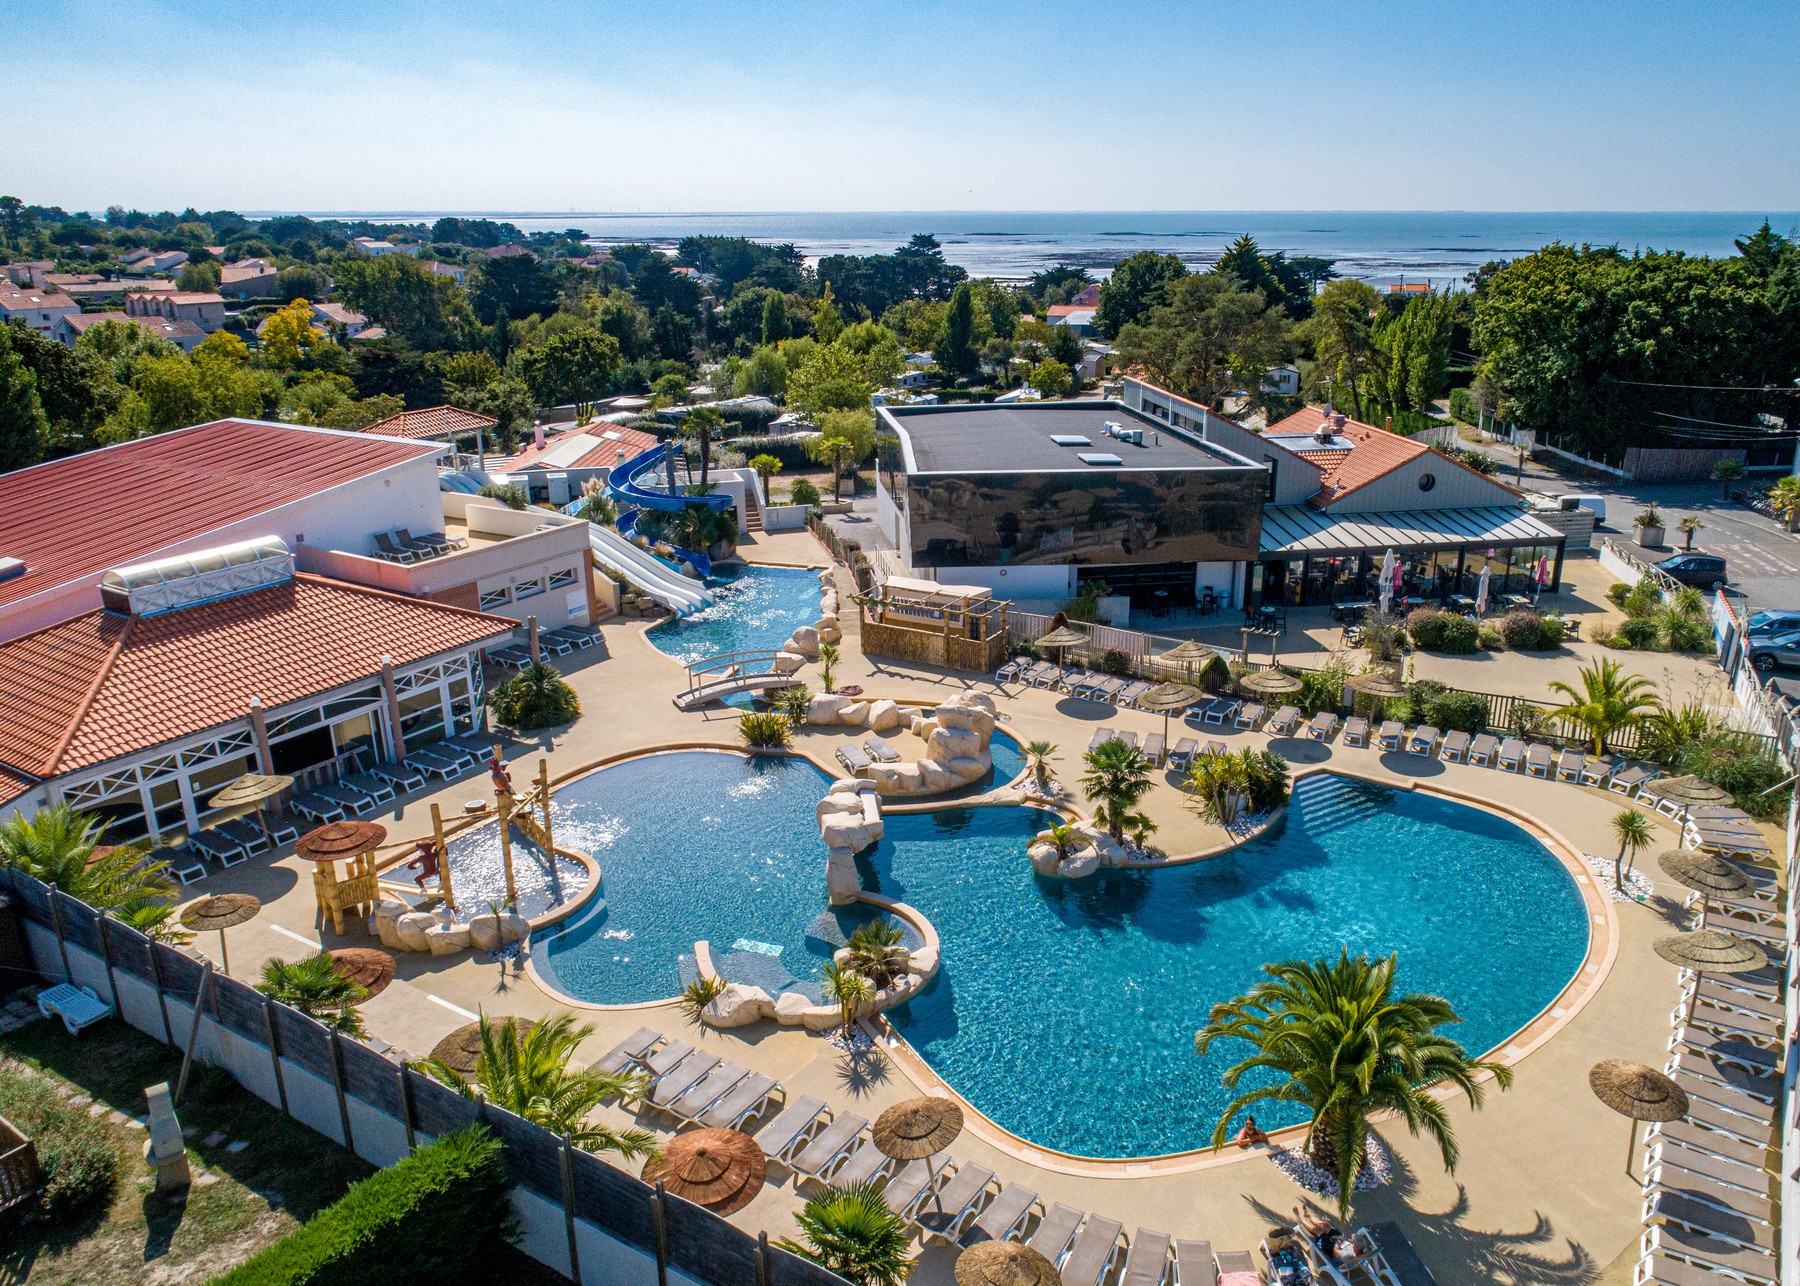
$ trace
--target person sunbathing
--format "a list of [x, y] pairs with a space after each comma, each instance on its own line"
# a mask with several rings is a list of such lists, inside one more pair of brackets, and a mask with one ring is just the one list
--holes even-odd
[[1247, 1150], [1254, 1146], [1267, 1142], [1269, 1136], [1257, 1125], [1253, 1115], [1247, 1115], [1243, 1126], [1236, 1136], [1234, 1141], [1242, 1149]]
[[1329, 1220], [1295, 1205], [1293, 1211], [1297, 1226], [1312, 1240], [1330, 1263], [1346, 1263], [1359, 1258], [1360, 1254], [1350, 1239], [1343, 1237], [1338, 1227]]

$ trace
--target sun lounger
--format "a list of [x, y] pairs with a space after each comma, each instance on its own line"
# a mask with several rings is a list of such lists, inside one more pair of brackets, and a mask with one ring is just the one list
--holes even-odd
[[1021, 672], [1021, 677], [1029, 686], [1043, 688], [1056, 688], [1061, 685], [1062, 671], [1056, 664], [1045, 661], [1037, 661]]
[[1091, 736], [1087, 749], [1090, 753], [1106, 742], [1115, 738], [1116, 734], [1115, 730], [1109, 727], [1098, 728]]
[[1773, 1124], [1773, 1104], [1760, 1097], [1703, 1078], [1688, 1071], [1679, 1071], [1671, 1078], [1690, 1096], [1690, 1103], [1698, 1101], [1750, 1119], [1756, 1126], [1765, 1127]]
[[1517, 772], [1527, 753], [1528, 748], [1524, 742], [1518, 738], [1509, 736], [1502, 743], [1498, 751], [1497, 765], [1502, 771]]
[[1690, 1027], [1684, 1027], [1677, 1030], [1671, 1038], [1669, 1047], [1672, 1052], [1686, 1049], [1702, 1055], [1716, 1065], [1737, 1066], [1755, 1076], [1772, 1077], [1778, 1072], [1780, 1059], [1777, 1053], [1761, 1049], [1742, 1040]]
[[862, 747], [875, 761], [883, 763], [893, 763], [900, 761], [900, 754], [897, 748], [884, 738], [877, 735], [871, 735], [862, 741]]
[[870, 1122], [852, 1112], [836, 1116], [803, 1147], [789, 1164], [796, 1172], [817, 1178], [847, 1152]]
[[1203, 722], [1222, 727], [1229, 721], [1235, 721], [1242, 703], [1234, 699], [1222, 698], [1215, 701], [1212, 706], [1203, 713]]
[[819, 1175], [834, 1187], [844, 1188], [873, 1182], [887, 1173], [891, 1161], [871, 1137], [863, 1139], [830, 1173]]
[[340, 781], [333, 783], [320, 783], [314, 789], [313, 793], [335, 801], [343, 805], [351, 811], [353, 815], [373, 807], [375, 801], [363, 792]]
[[420, 551], [400, 545], [389, 532], [376, 532], [373, 537], [376, 547], [375, 557], [382, 560], [408, 564], [419, 561], [421, 557]]
[[1177, 768], [1185, 768], [1191, 761], [1198, 749], [1197, 739], [1184, 737], [1178, 740], [1168, 755], [1166, 761], [1169, 766]]
[[1430, 758], [1440, 737], [1440, 729], [1431, 725], [1422, 725], [1414, 730], [1407, 742], [1407, 754]]
[[349, 810], [340, 802], [315, 793], [308, 793], [296, 796], [290, 802], [291, 807], [319, 824], [345, 820], [349, 817]]
[[451, 757], [431, 748], [423, 748], [410, 751], [405, 762], [406, 766], [412, 767], [446, 780], [459, 776], [468, 766], [466, 759], [460, 756]]
[[542, 636], [558, 639], [568, 643], [575, 649], [586, 650], [593, 647], [599, 642], [600, 636], [597, 631], [567, 626], [559, 626], [542, 632]]
[[598, 1070], [610, 1073], [619, 1072], [642, 1061], [663, 1037], [661, 1033], [645, 1028], [640, 1028], [610, 1050], [592, 1065]]
[[854, 776], [862, 774], [873, 766], [873, 760], [864, 750], [853, 744], [840, 747], [836, 753], [836, 757], [846, 770]]
[[469, 542], [466, 538], [453, 536], [446, 533], [428, 532], [416, 537], [411, 534], [407, 528], [396, 528], [394, 534], [402, 545], [442, 552], [446, 552], [467, 547]]
[[152, 859], [166, 863], [168, 874], [185, 885], [206, 877], [209, 873], [198, 851], [184, 841], [180, 844], [171, 845], [154, 851], [151, 855]]
[[240, 845], [252, 856], [271, 847], [271, 837], [256, 824], [241, 818], [233, 818], [216, 824], [212, 829], [218, 834]]
[[1582, 750], [1572, 748], [1565, 750], [1558, 756], [1556, 766], [1556, 780], [1579, 783], [1581, 772], [1585, 765], [1587, 756]]
[[[1361, 716], [1352, 716], [1346, 720], [1342, 740], [1347, 745], [1366, 747], [1369, 734], [1369, 724], [1367, 719]], [[1179, 1243], [1183, 1244], [1200, 1244], [1198, 1243]]]
[[1762, 1211], [1753, 1210], [1751, 1201], [1740, 1202], [1728, 1209], [1721, 1206], [1729, 1199], [1715, 1196], [1716, 1204], [1682, 1193], [1650, 1192], [1644, 1202], [1644, 1221], [1648, 1223], [1658, 1220], [1731, 1243], [1750, 1251], [1773, 1252], [1776, 1244], [1772, 1227], [1767, 1221], [1768, 1210], [1766, 1199], [1761, 1202]]
[[1722, 1281], [1718, 1269], [1752, 1281], [1773, 1282], [1779, 1279], [1776, 1258], [1767, 1252], [1743, 1247], [1728, 1240], [1699, 1233], [1672, 1222], [1647, 1227], [1640, 1243], [1640, 1250], [1644, 1261], [1655, 1264], [1660, 1254], [1715, 1270], [1707, 1279], [1716, 1286]]
[[1118, 1221], [1091, 1214], [1082, 1226], [1058, 1271], [1064, 1286], [1097, 1286], [1110, 1272], [1119, 1257], [1122, 1226]]
[[1137, 700], [1156, 685], [1140, 680], [1130, 683], [1121, 691], [1115, 695], [1114, 700], [1116, 704], [1129, 707], [1135, 707]]
[[1607, 785], [1608, 790], [1630, 797], [1634, 795], [1642, 785], [1659, 775], [1657, 769], [1646, 764], [1634, 763], [1615, 770]]
[[540, 630], [538, 640], [539, 653], [554, 656], [563, 656], [573, 652], [576, 644], [553, 635], [546, 631]]
[[1400, 749], [1403, 732], [1403, 727], [1400, 722], [1393, 720], [1384, 720], [1377, 731], [1377, 743], [1380, 749], [1397, 751]]
[[1646, 1139], [1646, 1146], [1655, 1146], [1662, 1143], [1720, 1158], [1744, 1166], [1762, 1170], [1766, 1168], [1767, 1136], [1761, 1144], [1743, 1140], [1736, 1136], [1708, 1129], [1683, 1121], [1657, 1124]]
[[1465, 762], [1470, 742], [1470, 734], [1460, 730], [1453, 730], [1444, 734], [1439, 754], [1442, 760], [1460, 763]]
[[37, 998], [37, 1007], [44, 1018], [59, 1018], [70, 1035], [78, 1035], [82, 1030], [112, 1016], [112, 1006], [100, 1000], [92, 988], [64, 983], [41, 991]]
[[1209, 1242], [1202, 1240], [1176, 1240], [1173, 1247], [1175, 1286], [1217, 1286], [1219, 1271]]
[[1139, 739], [1139, 734], [1132, 731], [1116, 733], [1114, 739], [1134, 750], [1138, 749]]
[[714, 1065], [701, 1079], [685, 1092], [669, 1101], [666, 1105], [668, 1111], [686, 1121], [695, 1121], [715, 1102], [738, 1083], [750, 1075], [749, 1070], [728, 1060], [722, 1060]]
[[[1698, 985], [1698, 998], [1700, 1003], [1709, 1004], [1755, 1016], [1779, 1021], [1785, 1016], [1778, 990], [1753, 990], [1731, 986], [1725, 979], [1703, 976]], [[1682, 992], [1682, 1002], [1686, 1002], [1694, 993], [1695, 985], [1691, 980]]]
[[1266, 707], [1260, 703], [1250, 702], [1239, 707], [1233, 721], [1235, 726], [1239, 728], [1254, 729], [1263, 720], [1267, 713]]
[[529, 649], [518, 645], [506, 645], [487, 652], [487, 659], [491, 664], [504, 668], [521, 669], [530, 664], [532, 659]]
[[989, 1240], [1002, 1241], [1016, 1238], [1039, 1203], [1037, 1193], [1014, 1183], [1008, 1183], [963, 1230], [957, 1241], [965, 1247]]
[[1547, 744], [1534, 742], [1530, 744], [1527, 754], [1526, 763], [1526, 775], [1538, 777], [1548, 780], [1552, 772], [1553, 749]]
[[417, 768], [409, 764], [399, 764], [377, 763], [368, 770], [369, 774], [389, 784], [396, 792], [409, 791], [423, 787], [427, 776]]
[[790, 1154], [805, 1144], [818, 1126], [826, 1106], [821, 1100], [808, 1096], [804, 1096], [787, 1103], [781, 1112], [758, 1131], [755, 1137], [764, 1154], [788, 1165]]
[[394, 786], [372, 773], [352, 773], [346, 775], [341, 782], [343, 786], [367, 796], [371, 803], [378, 804], [394, 801], [395, 797]]
[[494, 753], [494, 747], [499, 739], [496, 735], [477, 732], [471, 732], [449, 736], [431, 744], [430, 749], [447, 757], [454, 758], [460, 757], [470, 764], [481, 764]]
[[1169, 1267], [1172, 1239], [1166, 1234], [1139, 1228], [1131, 1239], [1127, 1256], [1119, 1280], [1119, 1286], [1163, 1286]]
[[1699, 833], [1695, 838], [1695, 846], [1713, 850], [1725, 856], [1760, 857], [1764, 858], [1771, 857], [1773, 852], [1766, 840], [1761, 835], [1713, 831]]
[[1337, 726], [1338, 716], [1332, 711], [1322, 711], [1315, 714], [1306, 726], [1305, 733], [1307, 738], [1321, 742], [1326, 742]]
[[209, 860], [224, 868], [229, 868], [247, 859], [249, 851], [245, 845], [214, 829], [195, 830], [188, 838], [189, 844]]
[[1040, 1220], [1026, 1244], [1054, 1263], [1058, 1261], [1085, 1217], [1085, 1213], [1059, 1203], [1053, 1203]]
[[914, 1209], [933, 1181], [934, 1174], [930, 1160], [921, 1159], [910, 1162], [889, 1180], [882, 1191], [882, 1196], [891, 1210], [905, 1219], [910, 1219]]
[[752, 1074], [738, 1082], [696, 1119], [700, 1126], [710, 1128], [739, 1129], [744, 1121], [764, 1110], [781, 1090], [775, 1079], [762, 1074]]
[[710, 1074], [722, 1062], [716, 1056], [695, 1050], [669, 1070], [655, 1077], [644, 1100], [648, 1105], [667, 1109]]
[[1649, 1146], [1647, 1183], [1663, 1183], [1668, 1177], [1657, 1174], [1664, 1168], [1686, 1175], [1697, 1175], [1711, 1182], [1742, 1189], [1757, 1195], [1767, 1192], [1770, 1174], [1763, 1168], [1730, 1160], [1710, 1152], [1701, 1151], [1670, 1142], [1652, 1138], [1645, 1141]]
[[1160, 733], [1150, 733], [1145, 736], [1140, 751], [1153, 765], [1161, 765], [1164, 753], [1164, 736]]
[[[1771, 1106], [1781, 1095], [1781, 1082], [1778, 1078], [1760, 1070], [1717, 1059], [1707, 1053], [1687, 1048], [1674, 1050], [1665, 1068], [1666, 1073], [1685, 1085], [1683, 1078], [1690, 1077], [1696, 1081], [1695, 1100], [1710, 1102], [1713, 1098], [1722, 1097], [1721, 1091], [1737, 1093]], [[1695, 1120], [1712, 1128], [1734, 1129], [1734, 1122], [1711, 1122], [1696, 1116]], [[1754, 1112], [1759, 1125], [1769, 1114], [1762, 1107]], [[1762, 1142], [1763, 1136], [1757, 1135], [1751, 1141]]]
[[1093, 676], [1090, 682], [1086, 683], [1078, 695], [1088, 700], [1106, 702], [1110, 701], [1128, 685], [1126, 680], [1116, 676]]
[[1608, 754], [1590, 758], [1585, 761], [1578, 775], [1579, 784], [1604, 788], [1614, 772], [1619, 768], [1623, 761], [1618, 756]]
[[1220, 1274], [1237, 1272], [1255, 1274], [1257, 1270], [1252, 1256], [1246, 1251], [1216, 1252], [1215, 1258]]
[[1737, 1174], [1745, 1183], [1735, 1184], [1706, 1175], [1670, 1167], [1657, 1167], [1645, 1176], [1645, 1212], [1658, 1213], [1662, 1201], [1690, 1202], [1753, 1222], [1767, 1225], [1772, 1222], [1774, 1212], [1768, 1198], [1766, 1179], [1760, 1190], [1754, 1190], [1743, 1185], [1754, 1181], [1754, 1175], [1739, 1168]]
[[913, 1221], [923, 1232], [955, 1240], [979, 1202], [986, 1196], [995, 1178], [993, 1172], [978, 1165], [962, 1164], [947, 1182], [933, 1188], [916, 1203], [912, 1212]]
[[1229, 752], [1226, 743], [1216, 740], [1209, 740], [1200, 751], [1201, 755], [1223, 755]]
[[1279, 736], [1291, 735], [1300, 718], [1300, 713], [1297, 707], [1290, 705], [1284, 705], [1278, 709], [1267, 725], [1265, 731], [1272, 735]]
[[1686, 1002], [1678, 1004], [1672, 1015], [1672, 1021], [1687, 1021], [1700, 1028], [1721, 1035], [1744, 1040], [1754, 1044], [1778, 1047], [1781, 1043], [1781, 1023], [1776, 1019], [1753, 1015], [1703, 1002], [1694, 1003], [1690, 1012]]
[[1471, 742], [1467, 758], [1469, 763], [1481, 766], [1491, 766], [1498, 752], [1499, 740], [1491, 734], [1483, 733], [1477, 735]]

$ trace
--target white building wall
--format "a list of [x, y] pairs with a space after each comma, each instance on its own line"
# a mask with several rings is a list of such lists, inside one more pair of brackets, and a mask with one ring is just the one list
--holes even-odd
[[877, 477], [876, 490], [876, 522], [878, 529], [894, 547], [902, 552], [903, 558], [909, 547], [909, 541], [902, 539], [900, 511], [887, 485], [887, 475], [882, 474]]
[[1243, 584], [1245, 562], [1199, 562], [1195, 567], [1195, 592], [1197, 599], [1203, 591], [1210, 587], [1228, 608], [1234, 605], [1239, 587]]
[[985, 587], [997, 598], [1010, 600], [1065, 599], [1074, 597], [1076, 570], [1074, 565], [1030, 566], [1015, 565], [1004, 567], [959, 567], [947, 566], [922, 570], [921, 574], [928, 574], [942, 584], [973, 585]]
[[[1428, 453], [1330, 504], [1331, 514], [1364, 513], [1519, 505], [1519, 497], [1508, 488], [1435, 453]], [[1420, 490], [1419, 480], [1428, 473], [1436, 480], [1430, 491]]]

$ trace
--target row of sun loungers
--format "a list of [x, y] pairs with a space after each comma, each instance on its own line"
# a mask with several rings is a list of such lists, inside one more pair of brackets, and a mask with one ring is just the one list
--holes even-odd
[[376, 548], [374, 557], [381, 560], [407, 564], [466, 548], [469, 542], [466, 538], [440, 533], [428, 533], [416, 538], [404, 527], [387, 532], [377, 532], [374, 537]]
[[884, 1156], [873, 1140], [870, 1120], [853, 1112], [835, 1112], [819, 1099], [803, 1095], [789, 1100], [777, 1082], [647, 1028], [634, 1032], [594, 1064], [602, 1071], [640, 1070], [649, 1080], [641, 1104], [702, 1128], [743, 1128], [751, 1119], [764, 1118], [753, 1134], [765, 1156], [793, 1171], [797, 1178], [834, 1186], [877, 1183], [889, 1207], [926, 1237], [938, 1237], [965, 1249], [986, 1240], [1019, 1240], [1052, 1260], [1067, 1286], [1101, 1286], [1117, 1268], [1119, 1286], [1216, 1286], [1223, 1272], [1257, 1270], [1248, 1253], [1214, 1253], [1208, 1241], [1174, 1239], [1166, 1234], [1141, 1228], [1128, 1240], [1120, 1222], [1054, 1202], [1046, 1208], [1036, 1192], [1002, 1180], [985, 1167], [944, 1156], [902, 1163]]

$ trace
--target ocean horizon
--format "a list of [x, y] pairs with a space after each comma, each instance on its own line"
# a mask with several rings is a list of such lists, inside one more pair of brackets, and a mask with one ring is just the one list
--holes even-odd
[[885, 253], [920, 231], [938, 236], [947, 259], [975, 275], [1017, 280], [1061, 263], [1103, 274], [1125, 256], [1147, 250], [1177, 255], [1192, 268], [1207, 268], [1236, 237], [1248, 233], [1266, 251], [1331, 258], [1340, 273], [1379, 285], [1401, 281], [1454, 285], [1486, 261], [1515, 258], [1556, 242], [1722, 256], [1735, 253], [1733, 239], [1751, 234], [1766, 217], [1779, 232], [1800, 228], [1800, 211], [1109, 211], [900, 211], [866, 212], [768, 211], [605, 212], [394, 210], [253, 212], [252, 219], [288, 214], [385, 222], [431, 222], [445, 216], [510, 221], [526, 233], [577, 228], [594, 244], [647, 243], [668, 246], [688, 235], [744, 236], [759, 242], [792, 242], [810, 261], [826, 255]]

